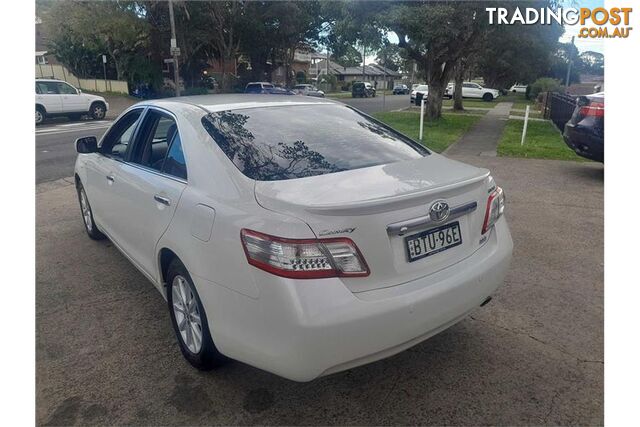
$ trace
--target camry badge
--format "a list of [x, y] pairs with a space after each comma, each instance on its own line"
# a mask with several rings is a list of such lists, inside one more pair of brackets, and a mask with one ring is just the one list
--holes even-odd
[[443, 200], [436, 200], [431, 206], [429, 212], [430, 219], [436, 222], [441, 222], [447, 219], [449, 215], [450, 211], [449, 206], [447, 202]]

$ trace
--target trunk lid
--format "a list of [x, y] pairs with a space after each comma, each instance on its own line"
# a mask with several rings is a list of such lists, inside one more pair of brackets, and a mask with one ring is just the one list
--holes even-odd
[[[489, 171], [451, 160], [434, 153], [424, 158], [322, 175], [282, 181], [256, 181], [255, 194], [257, 202], [265, 208], [297, 217], [306, 222], [318, 238], [329, 237], [348, 237], [356, 243], [372, 273], [367, 278], [342, 278], [345, 285], [354, 293], [398, 285], [443, 269], [467, 257], [480, 247], [481, 233], [490, 182]], [[458, 221], [463, 242], [457, 246], [409, 263], [405, 238], [429, 229]], [[398, 223], [428, 217], [430, 207], [437, 200], [445, 200], [451, 208], [476, 203], [476, 208], [456, 218], [442, 222], [414, 226], [402, 236], [395, 232]]]

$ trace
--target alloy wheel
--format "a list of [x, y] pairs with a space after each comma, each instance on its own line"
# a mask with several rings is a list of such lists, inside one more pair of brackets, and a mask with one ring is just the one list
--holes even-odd
[[80, 199], [81, 209], [83, 217], [84, 222], [86, 227], [89, 232], [92, 232], [93, 226], [91, 214], [91, 209], [84, 190], [83, 187], [80, 191]]
[[36, 108], [35, 115], [35, 121], [37, 125], [43, 121], [43, 115], [41, 111], [37, 109]]
[[202, 347], [202, 343], [203, 333], [201, 317], [198, 308], [198, 303], [186, 279], [180, 275], [176, 275], [173, 280], [172, 285], [172, 306], [177, 326], [183, 342], [191, 353], [198, 354]]
[[93, 115], [96, 119], [100, 119], [104, 118], [105, 114], [105, 113], [104, 109], [100, 106], [96, 106], [93, 111], [94, 111]]

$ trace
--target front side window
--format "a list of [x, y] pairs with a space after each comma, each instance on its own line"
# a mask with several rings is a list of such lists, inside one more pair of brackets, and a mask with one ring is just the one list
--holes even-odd
[[68, 84], [59, 82], [61, 83], [57, 83], [59, 93], [64, 94], [77, 94], [77, 90]]
[[126, 153], [129, 145], [132, 139], [143, 109], [136, 109], [129, 112], [124, 116], [110, 129], [108, 133], [103, 139], [100, 148], [101, 153], [117, 159], [124, 159]]
[[[203, 126], [226, 155], [243, 174], [250, 178], [261, 181], [284, 180], [344, 171], [423, 157], [430, 153], [424, 147], [378, 122], [359, 113], [346, 106], [330, 104], [326, 105], [307, 105], [235, 110], [210, 113], [202, 119]], [[331, 123], [331, 126], [318, 126], [317, 123]], [[314, 117], [313, 121], [309, 122], [308, 117]]]
[[150, 109], [146, 115], [140, 129], [138, 141], [130, 157], [130, 161], [156, 170], [161, 171], [170, 144], [177, 132], [177, 126], [173, 118], [156, 110]]

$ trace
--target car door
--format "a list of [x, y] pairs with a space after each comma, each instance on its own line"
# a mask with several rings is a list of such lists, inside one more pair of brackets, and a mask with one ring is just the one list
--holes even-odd
[[186, 187], [187, 177], [186, 164], [182, 150], [182, 144], [176, 118], [169, 112], [149, 106], [141, 122], [134, 141], [127, 155], [127, 161], [118, 163], [116, 167], [117, 191], [114, 195], [115, 206], [122, 207], [123, 218], [115, 222], [115, 233], [120, 236], [119, 243], [123, 251], [144, 271], [151, 277], [155, 277], [156, 259], [156, 245], [170, 223], [182, 193]]
[[36, 103], [43, 105], [47, 113], [55, 114], [63, 112], [62, 103], [62, 97], [59, 92], [57, 82], [43, 81], [36, 81]]
[[89, 108], [86, 98], [79, 93], [77, 89], [70, 85], [66, 83], [62, 82], [57, 82], [58, 90], [61, 95], [62, 101], [62, 107], [65, 112], [87, 112]]
[[116, 223], [126, 217], [127, 206], [123, 205], [118, 194], [121, 190], [123, 183], [117, 175], [118, 166], [125, 161], [127, 152], [135, 136], [138, 125], [144, 111], [143, 107], [130, 110], [114, 123], [102, 139], [99, 145], [99, 154], [93, 157], [92, 161], [86, 163], [86, 183], [83, 184], [93, 211], [94, 218], [101, 230], [117, 243], [121, 240]]

